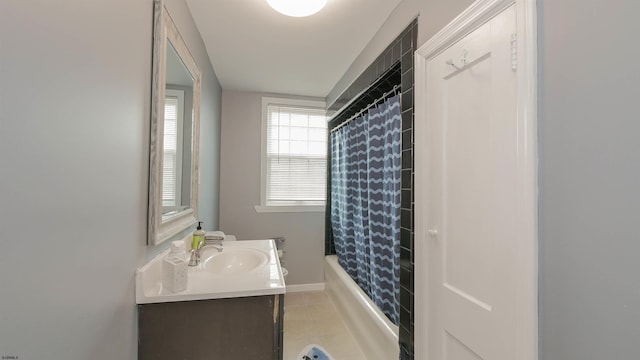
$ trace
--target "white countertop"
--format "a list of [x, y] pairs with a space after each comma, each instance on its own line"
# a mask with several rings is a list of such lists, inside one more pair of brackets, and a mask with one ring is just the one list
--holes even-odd
[[[164, 288], [162, 284], [162, 260], [168, 255], [169, 249], [160, 254], [136, 271], [136, 303], [140, 304], [214, 299], [281, 294], [285, 294], [285, 284], [274, 240], [241, 240], [239, 241], [223, 241], [223, 249], [231, 249], [239, 247], [248, 247], [269, 254], [266, 263], [248, 272], [229, 274], [216, 273], [206, 270], [204, 263], [194, 267], [189, 267], [187, 289], [180, 292], [173, 293]], [[205, 251], [218, 251], [214, 249], [203, 249], [203, 256]]]

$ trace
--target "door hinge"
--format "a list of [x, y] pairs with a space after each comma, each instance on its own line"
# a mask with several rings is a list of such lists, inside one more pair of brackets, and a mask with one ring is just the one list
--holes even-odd
[[511, 34], [511, 67], [513, 71], [517, 71], [517, 35], [518, 34], [515, 33]]

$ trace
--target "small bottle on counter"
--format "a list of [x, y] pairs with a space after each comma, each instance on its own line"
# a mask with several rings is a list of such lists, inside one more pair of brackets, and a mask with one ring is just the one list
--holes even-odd
[[205, 239], [205, 233], [202, 229], [201, 225], [203, 221], [198, 221], [198, 225], [196, 230], [194, 231], [191, 245], [191, 249], [197, 249], [200, 245]]
[[171, 248], [170, 252], [163, 261], [163, 287], [172, 292], [178, 292], [186, 290], [187, 288], [188, 263], [186, 249], [183, 241], [173, 241], [171, 244]]

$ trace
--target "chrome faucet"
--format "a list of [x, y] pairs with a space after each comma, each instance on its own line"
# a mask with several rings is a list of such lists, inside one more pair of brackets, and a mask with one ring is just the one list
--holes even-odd
[[192, 249], [190, 255], [190, 259], [188, 265], [191, 266], [196, 266], [200, 264], [201, 260], [201, 253], [202, 249], [211, 247], [215, 248], [218, 252], [222, 252], [223, 248], [222, 241], [216, 240], [205, 239], [199, 243], [197, 249]]

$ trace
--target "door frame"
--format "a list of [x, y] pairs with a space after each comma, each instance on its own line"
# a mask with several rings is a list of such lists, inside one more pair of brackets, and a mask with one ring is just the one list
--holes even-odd
[[536, 0], [477, 0], [469, 7], [417, 50], [415, 56], [415, 152], [414, 156], [415, 166], [415, 193], [415, 326], [415, 359], [427, 359], [429, 334], [427, 330], [429, 296], [428, 291], [427, 242], [428, 240], [426, 222], [421, 220], [429, 216], [427, 212], [427, 142], [429, 138], [426, 128], [427, 119], [426, 114], [426, 90], [427, 62], [512, 5], [516, 5], [517, 37], [517, 134], [518, 138], [517, 171], [517, 234], [519, 242], [518, 249], [517, 330], [517, 360], [538, 360], [538, 179], [537, 128], [537, 21]]

